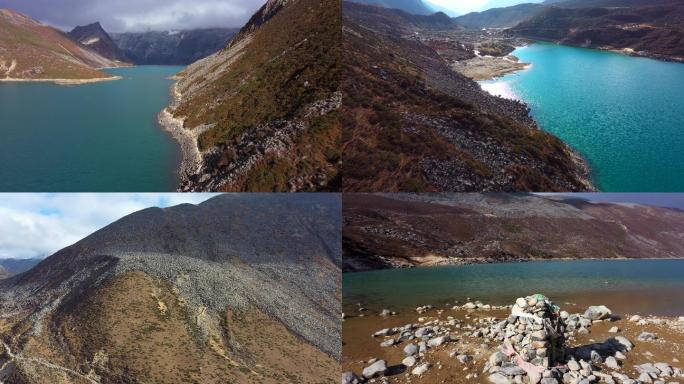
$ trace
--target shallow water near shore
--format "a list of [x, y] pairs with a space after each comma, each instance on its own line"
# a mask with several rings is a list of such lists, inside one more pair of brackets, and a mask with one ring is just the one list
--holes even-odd
[[440, 306], [458, 300], [462, 305], [468, 297], [493, 305], [507, 305], [513, 303], [517, 297], [537, 293], [543, 293], [559, 304], [569, 302], [580, 305], [607, 305], [616, 313], [635, 313], [652, 315], [673, 316], [684, 316], [684, 260], [578, 260], [491, 264], [384, 270], [343, 274], [343, 301], [345, 313], [354, 313], [357, 302], [374, 311], [385, 308], [401, 311], [428, 304]]
[[0, 83], [0, 189], [4, 191], [39, 192], [59, 192], [82, 191], [96, 192], [139, 191], [174, 191], [178, 184], [177, 170], [180, 160], [180, 148], [173, 138], [158, 125], [157, 115], [170, 101], [170, 87], [173, 81], [167, 78], [182, 70], [181, 66], [138, 66], [138, 67], [106, 69], [109, 74], [124, 77], [120, 80], [72, 86], [66, 86], [49, 83]]
[[632, 57], [612, 52], [563, 46], [545, 43], [539, 43], [517, 49], [512, 53], [522, 61], [533, 65], [530, 69], [482, 83], [485, 87], [495, 92], [503, 92], [508, 98], [518, 98], [530, 105], [534, 117], [542, 128], [556, 135], [582, 154], [589, 162], [595, 183], [599, 189], [609, 192], [679, 192], [684, 191], [684, 134], [684, 116], [681, 112], [684, 107], [684, 64], [664, 62], [652, 59]]

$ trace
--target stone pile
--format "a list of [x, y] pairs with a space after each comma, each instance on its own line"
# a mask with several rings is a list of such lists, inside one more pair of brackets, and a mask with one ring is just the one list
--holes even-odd
[[[611, 327], [611, 336], [605, 342], [575, 343], [575, 334], [589, 333], [593, 323], [617, 320], [606, 306], [591, 306], [584, 313], [572, 314], [562, 310], [542, 294], [517, 299], [513, 306], [492, 306], [476, 301], [454, 306], [450, 310], [467, 311], [464, 321], [448, 316], [442, 319], [422, 315], [432, 310], [439, 317], [444, 311], [428, 305], [417, 307], [418, 322], [380, 330], [372, 334], [382, 348], [401, 349], [401, 364], [391, 365], [384, 360], [372, 359], [366, 361], [361, 375], [345, 371], [342, 384], [409, 382], [432, 371], [450, 367], [464, 371], [464, 379], [488, 381], [497, 384], [591, 384], [595, 383], [618, 384], [668, 384], [681, 382], [683, 375], [680, 369], [665, 363], [648, 363], [626, 368], [625, 362], [629, 353], [636, 346], [623, 335], [619, 327]], [[660, 325], [679, 325], [681, 321], [633, 316], [629, 321]], [[510, 309], [510, 315], [502, 320], [493, 316], [477, 316], [492, 309]], [[636, 341], [654, 343], [658, 336], [644, 331]], [[432, 353], [448, 347], [450, 360], [442, 361]], [[482, 374], [470, 369], [483, 363]], [[493, 353], [491, 347], [498, 344], [502, 347]]]
[[664, 363], [652, 364], [645, 364], [635, 367], [640, 374], [637, 380], [631, 378], [622, 372], [622, 360], [626, 359], [626, 354], [634, 347], [633, 343], [623, 336], [612, 337], [604, 342], [572, 348], [566, 347], [566, 341], [573, 338], [574, 333], [588, 333], [593, 322], [611, 319], [611, 310], [604, 306], [591, 306], [582, 314], [572, 314], [562, 311], [543, 295], [533, 295], [523, 298], [518, 298], [511, 310], [511, 315], [505, 320], [491, 324], [489, 328], [483, 328], [480, 333], [483, 337], [502, 341], [501, 351], [494, 352], [485, 364], [484, 372], [489, 374], [489, 381], [496, 384], [530, 383], [555, 384], [563, 383], [576, 384], [606, 383], [611, 384], [666, 383], [662, 379], [681, 377], [681, 371]]

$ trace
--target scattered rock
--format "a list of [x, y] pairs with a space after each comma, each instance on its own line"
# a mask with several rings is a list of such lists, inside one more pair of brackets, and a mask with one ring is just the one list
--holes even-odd
[[385, 360], [378, 360], [369, 366], [365, 368], [362, 373], [363, 377], [368, 379], [380, 376], [385, 374], [387, 370], [387, 365]]
[[414, 356], [408, 356], [402, 360], [402, 364], [407, 367], [411, 367], [415, 365], [417, 361], [416, 357]]
[[341, 383], [344, 384], [361, 384], [361, 380], [360, 379], [355, 373], [351, 372], [345, 372], [342, 374], [342, 378]]
[[655, 334], [648, 332], [642, 332], [637, 338], [637, 340], [642, 341], [652, 341], [657, 339], [657, 337]]
[[432, 366], [431, 364], [426, 362], [421, 364], [412, 370], [411, 373], [414, 375], [421, 375], [429, 370]]
[[418, 353], [419, 349], [419, 348], [417, 345], [413, 344], [409, 344], [404, 347], [403, 351], [406, 357], [407, 356], [412, 356]]
[[591, 306], [585, 311], [584, 316], [593, 321], [597, 320], [601, 320], [608, 319], [612, 315], [612, 311], [604, 305], [599, 306]]

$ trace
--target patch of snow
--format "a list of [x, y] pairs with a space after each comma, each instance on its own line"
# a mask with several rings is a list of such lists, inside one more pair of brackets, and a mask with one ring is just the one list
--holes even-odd
[[86, 45], [91, 45], [96, 43], [100, 41], [100, 38], [98, 37], [93, 37], [80, 42], [83, 44]]

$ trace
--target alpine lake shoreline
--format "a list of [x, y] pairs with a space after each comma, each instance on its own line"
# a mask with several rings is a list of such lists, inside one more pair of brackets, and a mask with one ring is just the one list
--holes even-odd
[[[466, 60], [465, 64], [453, 63], [451, 69], [476, 81], [484, 91], [496, 96], [515, 100], [527, 106], [531, 112], [530, 101], [520, 96], [510, 89], [502, 79], [531, 70], [535, 64], [523, 61], [513, 53], [517, 50], [535, 45], [542, 44], [615, 54], [620, 56], [638, 59], [646, 59], [666, 63], [680, 64], [684, 65], [684, 59], [643, 52], [639, 52], [629, 49], [618, 49], [610, 47], [579, 46], [538, 39], [530, 39], [524, 38], [518, 41], [523, 43], [515, 46], [513, 51], [499, 56], [488, 55], [484, 56], [478, 55], [473, 59]], [[535, 121], [537, 127], [559, 137], [569, 150], [571, 156], [584, 170], [586, 177], [587, 192], [595, 192], [604, 191], [619, 192], [613, 188], [600, 185], [599, 178], [600, 167], [595, 164], [583, 151], [554, 132], [545, 128], [540, 118], [530, 113], [531, 118]], [[473, 69], [467, 62], [478, 60], [479, 68]], [[502, 89], [498, 87], [503, 85], [508, 89]]]
[[[551, 297], [536, 295], [515, 298], [519, 290], [535, 290], [520, 280], [518, 290], [500, 293], [506, 299], [491, 299], [491, 292], [484, 292], [477, 298], [470, 292], [454, 291], [429, 300], [430, 289], [442, 291], [446, 288], [433, 280], [416, 285], [404, 277], [402, 284], [422, 298], [421, 304], [415, 305], [417, 299], [389, 285], [385, 290], [401, 297], [396, 300], [362, 298], [353, 293], [349, 296], [350, 282], [344, 280], [343, 329], [343, 383], [470, 383], [474, 382], [503, 384], [534, 383], [661, 383], [681, 381], [684, 377], [679, 359], [684, 349], [684, 302], [669, 303], [673, 306], [666, 316], [647, 305], [642, 311], [643, 301], [654, 300], [657, 294], [638, 296], [642, 289], [636, 282], [633, 289], [622, 291], [617, 283], [612, 290], [589, 289], [577, 284], [577, 294], [553, 294], [559, 299], [555, 307]], [[549, 361], [551, 343], [538, 323], [520, 324], [519, 314], [527, 308], [539, 309], [531, 314], [552, 319], [563, 331], [562, 342], [563, 352]], [[387, 276], [365, 275], [366, 280], [386, 282]], [[678, 289], [664, 285], [665, 294], [675, 295]], [[410, 268], [424, 272], [437, 271], [435, 267]], [[602, 259], [618, 263], [635, 259]], [[343, 274], [358, 277], [364, 276], [362, 272]], [[677, 263], [684, 259], [660, 259]], [[532, 350], [531, 356], [518, 358]], [[533, 343], [537, 348], [519, 344]], [[372, 287], [369, 294], [378, 295]], [[450, 279], [459, 279], [458, 275], [451, 275]], [[552, 308], [553, 315], [544, 315]], [[644, 259], [646, 263], [650, 262], [657, 259]], [[389, 269], [389, 273], [403, 269]], [[508, 347], [514, 345], [515, 353]], [[543, 300], [546, 304], [536, 307]], [[561, 262], [578, 261], [566, 259]]]

